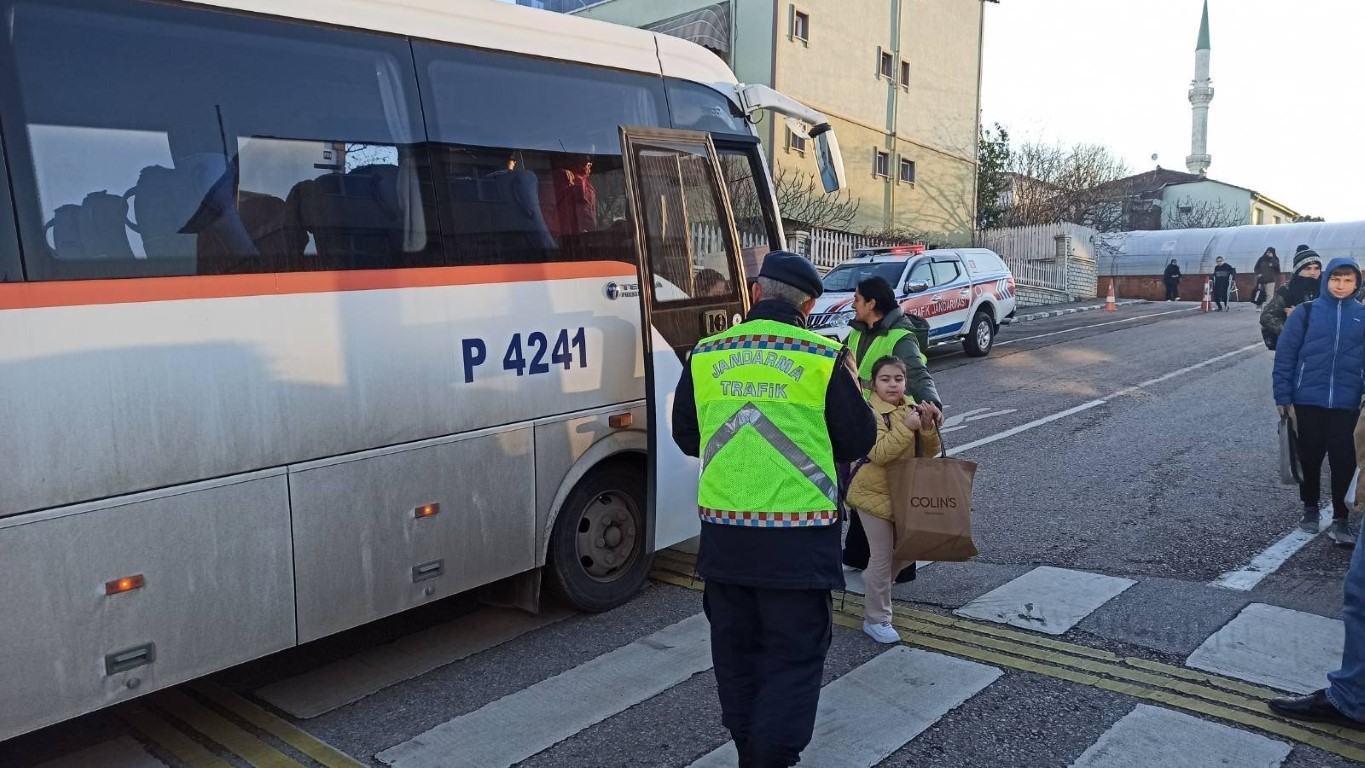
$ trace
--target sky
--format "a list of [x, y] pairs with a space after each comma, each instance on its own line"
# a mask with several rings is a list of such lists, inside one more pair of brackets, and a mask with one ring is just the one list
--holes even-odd
[[[1216, 92], [1209, 111], [1210, 178], [1255, 190], [1299, 212], [1336, 221], [1365, 220], [1365, 0], [1209, 0], [1212, 86]], [[1012, 144], [1025, 140], [1101, 143], [1111, 148], [1136, 173], [1160, 166], [1183, 171], [1191, 148], [1191, 111], [1187, 94], [1193, 74], [1202, 0], [1004, 0], [986, 4], [982, 97], [983, 124], [1000, 123], [1010, 130]]]

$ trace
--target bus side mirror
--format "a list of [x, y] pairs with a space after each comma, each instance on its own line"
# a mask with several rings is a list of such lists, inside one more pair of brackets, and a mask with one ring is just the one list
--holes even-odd
[[812, 130], [811, 135], [815, 142], [816, 159], [823, 186], [826, 193], [833, 193], [845, 188], [847, 184], [842, 157], [837, 139], [830, 125], [826, 124]]

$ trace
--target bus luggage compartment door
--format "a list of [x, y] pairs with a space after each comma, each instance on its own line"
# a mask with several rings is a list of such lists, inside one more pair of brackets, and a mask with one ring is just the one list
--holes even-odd
[[0, 595], [0, 740], [23, 733], [292, 646], [295, 641], [293, 580], [287, 485], [282, 469], [0, 520], [0, 557], [6, 584]]

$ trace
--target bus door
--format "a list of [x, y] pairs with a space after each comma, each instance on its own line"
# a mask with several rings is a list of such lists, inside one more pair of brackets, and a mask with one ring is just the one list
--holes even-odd
[[656, 550], [698, 535], [700, 525], [696, 509], [699, 462], [679, 451], [671, 436], [671, 414], [674, 390], [685, 369], [686, 356], [699, 340], [741, 322], [747, 310], [747, 292], [733, 216], [714, 145], [707, 133], [661, 129], [622, 127], [621, 138], [639, 269], [646, 386], [650, 403], [649, 446], [650, 450], [649, 505]]

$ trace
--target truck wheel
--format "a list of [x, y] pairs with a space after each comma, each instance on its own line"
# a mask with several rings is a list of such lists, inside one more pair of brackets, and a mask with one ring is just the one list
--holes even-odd
[[550, 588], [559, 598], [578, 609], [591, 612], [605, 611], [623, 604], [641, 589], [649, 572], [652, 556], [648, 551], [644, 468], [631, 462], [613, 461], [599, 466], [583, 478], [569, 495], [560, 511], [552, 531], [546, 568]]
[[985, 311], [979, 311], [973, 318], [967, 335], [964, 340], [964, 349], [967, 355], [973, 357], [982, 357], [988, 354], [993, 345], [995, 330], [995, 325], [989, 313]]

